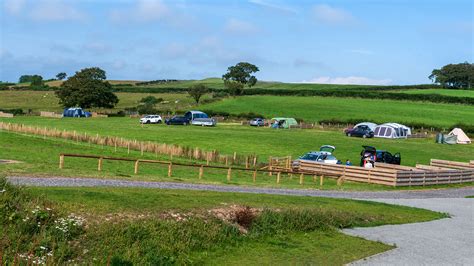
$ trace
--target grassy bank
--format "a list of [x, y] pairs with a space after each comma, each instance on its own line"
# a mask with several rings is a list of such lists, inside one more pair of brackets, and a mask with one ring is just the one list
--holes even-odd
[[[58, 188], [29, 188], [21, 191], [0, 180], [2, 191], [0, 198], [2, 238], [0, 242], [0, 254], [7, 263], [29, 263], [40, 261], [51, 264], [77, 263], [82, 264], [207, 264], [224, 263], [233, 265], [241, 264], [243, 254], [247, 263], [268, 263], [280, 265], [291, 261], [298, 264], [327, 264], [340, 265], [390, 249], [387, 245], [341, 234], [334, 229], [348, 227], [426, 221], [446, 217], [442, 214], [413, 208], [369, 202], [319, 198], [297, 197], [193, 191], [176, 191], [144, 189]], [[64, 226], [58, 225], [58, 221], [67, 221]]]

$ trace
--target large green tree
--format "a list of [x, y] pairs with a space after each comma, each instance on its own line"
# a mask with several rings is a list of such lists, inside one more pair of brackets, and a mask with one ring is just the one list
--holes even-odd
[[229, 90], [231, 94], [235, 95], [243, 93], [243, 87], [246, 86], [251, 87], [256, 84], [257, 78], [251, 74], [258, 72], [259, 68], [251, 63], [245, 62], [241, 62], [233, 66], [228, 67], [227, 71], [222, 77], [224, 81], [225, 87]]
[[112, 87], [110, 83], [106, 81], [106, 75], [105, 71], [97, 67], [83, 69], [75, 73], [75, 75], [69, 78], [61, 84], [60, 88], [56, 92], [61, 104], [65, 107], [77, 107], [88, 108], [92, 107], [105, 108], [113, 108], [119, 101], [116, 95], [112, 91]]
[[467, 89], [474, 88], [474, 65], [467, 62], [457, 64], [449, 64], [444, 66], [440, 69], [434, 69], [429, 77], [432, 81], [441, 85], [446, 88]]
[[64, 72], [61, 72], [57, 74], [56, 77], [58, 80], [62, 80], [66, 78], [67, 76], [68, 75]]

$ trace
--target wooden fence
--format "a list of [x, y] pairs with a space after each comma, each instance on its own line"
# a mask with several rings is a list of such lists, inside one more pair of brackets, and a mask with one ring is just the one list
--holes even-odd
[[116, 151], [119, 148], [127, 149], [128, 155], [131, 150], [135, 150], [140, 151], [142, 155], [146, 152], [157, 154], [169, 155], [172, 160], [173, 156], [205, 161], [209, 164], [211, 162], [221, 163], [227, 165], [238, 165], [255, 166], [259, 164], [257, 155], [242, 155], [235, 152], [231, 155], [220, 154], [217, 150], [207, 151], [197, 148], [181, 146], [172, 144], [158, 143], [147, 141], [143, 141], [131, 140], [117, 137], [103, 136], [96, 134], [79, 133], [75, 131], [70, 131], [24, 125], [22, 124], [0, 122], [0, 130], [5, 130], [15, 132], [37, 135], [45, 137], [51, 137], [60, 138], [87, 143], [114, 147]]
[[298, 170], [307, 172], [318, 171], [323, 171], [330, 174], [340, 175], [345, 180], [391, 186], [418, 186], [459, 183], [474, 182], [474, 161], [470, 161], [469, 163], [432, 159], [429, 165], [418, 164], [414, 167], [377, 163], [375, 168], [364, 168], [356, 166], [337, 165], [306, 161], [298, 161]]
[[168, 170], [167, 173], [168, 177], [172, 177], [173, 173], [173, 167], [178, 166], [190, 167], [195, 168], [199, 168], [198, 174], [198, 178], [201, 179], [204, 177], [204, 169], [222, 169], [227, 170], [227, 181], [231, 181], [233, 172], [238, 171], [248, 172], [252, 173], [252, 181], [256, 183], [257, 173], [269, 173], [276, 174], [276, 183], [279, 185], [283, 177], [282, 175], [285, 174], [291, 179], [295, 176], [299, 177], [299, 185], [304, 185], [305, 176], [310, 175], [315, 183], [317, 178], [319, 175], [319, 183], [321, 188], [323, 186], [325, 177], [333, 178], [337, 178], [337, 185], [341, 186], [344, 180], [338, 175], [333, 173], [322, 171], [314, 171], [310, 172], [298, 171], [292, 171], [251, 168], [247, 168], [232, 166], [224, 166], [201, 164], [193, 164], [178, 162], [155, 160], [124, 158], [105, 156], [90, 155], [61, 153], [59, 156], [59, 168], [63, 170], [65, 163], [65, 157], [85, 158], [92, 159], [97, 159], [97, 171], [103, 171], [103, 160], [134, 162], [134, 173], [138, 175], [141, 164], [157, 164], [166, 165]]

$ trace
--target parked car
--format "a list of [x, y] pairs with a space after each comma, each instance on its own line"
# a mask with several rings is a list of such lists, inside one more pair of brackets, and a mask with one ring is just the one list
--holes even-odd
[[346, 129], [345, 134], [349, 137], [357, 137], [370, 138], [374, 137], [374, 132], [366, 125], [360, 125], [350, 129]]
[[164, 120], [167, 125], [189, 125], [190, 123], [190, 121], [184, 116], [173, 116], [172, 118]]
[[191, 125], [210, 126], [214, 126], [216, 125], [216, 121], [208, 116], [206, 113], [199, 111], [189, 111], [185, 113], [186, 120], [187, 118]]
[[148, 115], [138, 120], [143, 124], [155, 124], [162, 123], [162, 119], [160, 115]]
[[361, 157], [360, 166], [365, 166], [366, 162], [368, 161], [372, 163], [380, 162], [383, 163], [399, 165], [401, 164], [401, 155], [402, 154], [398, 153], [393, 154], [388, 151], [382, 150], [378, 150], [374, 147], [370, 146], [363, 146], [362, 145], [363, 149], [361, 152]]
[[262, 118], [255, 118], [251, 120], [250, 120], [249, 124], [251, 125], [249, 126], [258, 126], [256, 127], [264, 126], [265, 124], [265, 120]]
[[322, 146], [321, 146], [319, 151], [311, 151], [300, 157], [292, 163], [292, 167], [295, 168], [299, 166], [299, 161], [312, 161], [331, 164], [339, 164], [340, 162], [332, 153], [334, 152], [335, 148], [334, 146], [328, 145], [324, 145]]

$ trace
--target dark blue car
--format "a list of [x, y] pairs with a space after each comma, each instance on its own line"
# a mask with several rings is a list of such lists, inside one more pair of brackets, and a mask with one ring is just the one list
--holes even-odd
[[187, 117], [183, 116], [173, 116], [172, 118], [164, 120], [167, 125], [188, 125], [190, 124], [190, 120]]

